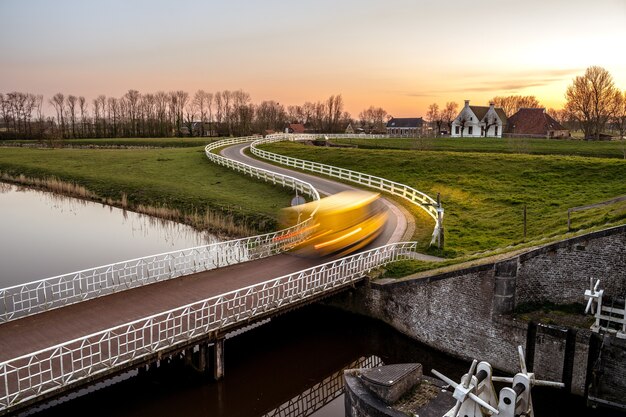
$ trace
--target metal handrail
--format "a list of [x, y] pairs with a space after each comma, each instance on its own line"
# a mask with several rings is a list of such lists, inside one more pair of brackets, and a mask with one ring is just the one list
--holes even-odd
[[[259, 149], [258, 145], [283, 141], [297, 141], [312, 140], [329, 135], [309, 134], [276, 134], [257, 139], [250, 146], [252, 153], [261, 158], [296, 168], [317, 173], [352, 182], [403, 198], [418, 206], [432, 217], [435, 221], [431, 244], [435, 242], [442, 230], [444, 210], [440, 203], [424, 193], [409, 186], [382, 178], [359, 172], [319, 163], [285, 156]], [[345, 135], [340, 137], [349, 137], [352, 135]]]
[[397, 260], [410, 259], [417, 246], [416, 242], [401, 242], [387, 245], [270, 280], [209, 298], [69, 341], [0, 363], [0, 413], [9, 410], [22, 402], [59, 390], [68, 385], [87, 380], [123, 368], [126, 364], [146, 358], [164, 348], [183, 346], [213, 331], [224, 331], [236, 325], [291, 305], [300, 303], [326, 291], [343, 287], [361, 279], [372, 270]]
[[[129, 289], [186, 275], [205, 271], [242, 262], [271, 256], [285, 251], [306, 237], [306, 233], [294, 233], [306, 227], [310, 219], [295, 226], [272, 233], [222, 242], [133, 259], [47, 278], [6, 288], [0, 289], [0, 323]], [[215, 154], [212, 150], [225, 146], [253, 141], [259, 137], [244, 137], [223, 140], [206, 145], [205, 152], [208, 158], [214, 162], [246, 173], [269, 182], [291, 188], [315, 200], [319, 200], [319, 193], [311, 184], [292, 177], [253, 167]]]

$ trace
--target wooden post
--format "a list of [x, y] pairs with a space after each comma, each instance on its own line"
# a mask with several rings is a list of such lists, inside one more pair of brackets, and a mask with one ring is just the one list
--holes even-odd
[[570, 217], [571, 209], [568, 208], [567, 217], [567, 229], [569, 233], [571, 230], [571, 222]]
[[224, 374], [224, 339], [222, 338], [216, 341], [214, 345], [214, 379], [219, 380], [223, 378]]
[[527, 208], [526, 204], [524, 204], [523, 213], [523, 235], [525, 241], [527, 234]]
[[206, 352], [207, 348], [205, 343], [201, 343], [199, 347], [198, 360], [198, 370], [201, 372], [205, 372], [206, 368]]

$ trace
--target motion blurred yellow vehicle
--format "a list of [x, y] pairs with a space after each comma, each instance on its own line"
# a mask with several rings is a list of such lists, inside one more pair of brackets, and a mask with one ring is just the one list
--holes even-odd
[[380, 199], [380, 194], [363, 191], [346, 191], [319, 200], [282, 209], [280, 215], [280, 221], [283, 227], [290, 227], [310, 217], [313, 218], [311, 226], [301, 233], [310, 233], [307, 239], [293, 248], [293, 252], [299, 255], [306, 256], [346, 255], [359, 249], [370, 243], [382, 232], [388, 216], [385, 205]]

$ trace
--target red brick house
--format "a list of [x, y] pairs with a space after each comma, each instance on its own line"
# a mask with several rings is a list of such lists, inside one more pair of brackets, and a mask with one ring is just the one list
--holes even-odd
[[557, 138], [570, 136], [570, 131], [558, 123], [558, 122], [545, 112], [544, 108], [523, 108], [508, 119], [507, 129], [505, 133], [509, 136]]

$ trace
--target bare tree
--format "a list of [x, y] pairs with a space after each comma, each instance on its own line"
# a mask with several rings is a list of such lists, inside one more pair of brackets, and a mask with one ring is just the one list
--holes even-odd
[[526, 96], [513, 95], [509, 96], [496, 96], [491, 100], [497, 108], [502, 108], [505, 113], [507, 117], [510, 117], [522, 108], [537, 108], [541, 107], [539, 102], [535, 96]]
[[57, 93], [48, 101], [54, 108], [56, 112], [57, 116], [57, 124], [60, 124], [61, 133], [60, 136], [63, 137], [65, 136], [65, 116], [64, 112], [65, 102], [65, 96], [61, 93]]
[[76, 139], [76, 107], [78, 99], [75, 95], [68, 95], [66, 100], [67, 106], [68, 111], [67, 112], [70, 120], [71, 128], [71, 137]]
[[620, 139], [624, 139], [626, 128], [626, 89], [624, 92], [617, 95], [615, 100], [616, 100], [614, 119], [614, 124], [619, 134]]
[[284, 106], [274, 101], [264, 101], [256, 107], [256, 113], [257, 130], [262, 133], [265, 130], [281, 130], [286, 120], [288, 120], [287, 114], [285, 111]]
[[442, 112], [440, 112], [438, 104], [434, 103], [429, 106], [428, 111], [426, 115], [427, 120], [429, 121], [432, 127], [435, 131], [435, 135], [437, 138], [440, 134], [442, 126], [444, 122], [442, 116]]
[[611, 75], [606, 69], [597, 66], [593, 66], [586, 69], [585, 75], [575, 77], [571, 85], [567, 88], [566, 95], [567, 102], [565, 106], [566, 110], [570, 113], [579, 124], [584, 133], [586, 139], [594, 139], [598, 140], [608, 120], [615, 114], [618, 103], [618, 96], [622, 96], [620, 92], [614, 85], [613, 79]]
[[114, 97], [109, 97], [107, 100], [107, 109], [109, 124], [111, 127], [110, 136], [114, 137], [118, 137], [120, 111], [119, 100]]
[[445, 108], [441, 112], [441, 118], [443, 122], [447, 126], [449, 134], [451, 133], [453, 120], [455, 119], [458, 113], [458, 104], [454, 102], [447, 102]]
[[86, 98], [83, 96], [79, 96], [78, 101], [80, 113], [80, 136], [84, 138], [87, 136], [87, 127], [89, 123], [88, 118], [88, 112]]
[[359, 113], [359, 120], [363, 129], [369, 133], [380, 133], [385, 131], [385, 121], [387, 114], [386, 110], [381, 107], [370, 106], [368, 109], [366, 109]]

